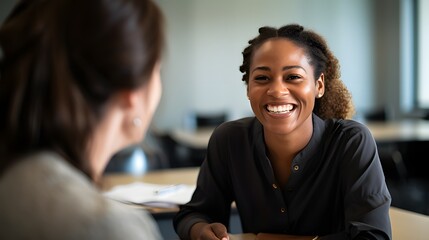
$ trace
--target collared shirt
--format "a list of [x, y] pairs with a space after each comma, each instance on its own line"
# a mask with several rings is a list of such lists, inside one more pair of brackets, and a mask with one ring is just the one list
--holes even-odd
[[235, 202], [240, 218], [243, 232], [257, 233], [261, 232], [300, 235], [318, 235], [328, 239], [355, 239], [358, 235], [364, 239], [391, 239], [391, 227], [389, 213], [391, 197], [387, 189], [374, 138], [366, 126], [353, 120], [323, 120], [313, 114], [313, 134], [308, 144], [292, 161], [291, 174], [286, 185], [281, 188], [277, 183], [269, 160], [266, 153], [263, 135], [263, 125], [255, 118], [245, 118], [225, 123], [218, 127], [213, 133], [209, 141], [206, 158], [201, 166], [197, 182], [197, 187], [190, 202], [182, 207], [174, 219], [174, 227], [181, 238], [187, 239], [190, 227], [197, 222], [220, 222], [228, 226], [231, 209], [231, 203]]

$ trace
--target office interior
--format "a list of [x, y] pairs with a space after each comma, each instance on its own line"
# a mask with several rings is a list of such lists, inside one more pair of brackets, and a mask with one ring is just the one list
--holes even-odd
[[[253, 115], [246, 96], [246, 91], [239, 68], [242, 58], [241, 54], [250, 39], [257, 35], [260, 26], [278, 27], [290, 23], [298, 23], [323, 35], [341, 64], [342, 79], [351, 92], [356, 109], [355, 120], [366, 123], [388, 124], [392, 122], [429, 122], [429, 100], [424, 99], [429, 87], [429, 79], [423, 79], [429, 63], [421, 57], [429, 54], [429, 47], [423, 44], [422, 23], [417, 24], [418, 20], [428, 23], [429, 7], [428, 0], [270, 0], [266, 1], [254, 0], [182, 0], [178, 1], [156, 0], [166, 15], [167, 47], [162, 65], [163, 96], [145, 141], [140, 145], [125, 149], [115, 155], [106, 170], [106, 174], [117, 172], [128, 174], [144, 174], [148, 171], [170, 168], [198, 167], [204, 159], [205, 145], [197, 146], [179, 141], [172, 133], [178, 130], [191, 132], [215, 127], [222, 122]], [[429, 147], [429, 137], [401, 139], [384, 139], [377, 142], [389, 189], [393, 198], [392, 205], [429, 216], [429, 186], [428, 163], [425, 148]], [[0, 5], [0, 22], [5, 19], [15, 0], [1, 0]]]

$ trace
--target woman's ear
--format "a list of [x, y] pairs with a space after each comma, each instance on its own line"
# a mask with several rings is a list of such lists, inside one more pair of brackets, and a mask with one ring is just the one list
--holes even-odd
[[127, 109], [133, 108], [137, 106], [135, 105], [139, 105], [139, 101], [141, 101], [141, 97], [139, 97], [139, 95], [138, 91], [128, 90], [124, 90], [120, 92], [119, 92], [117, 96], [119, 99], [120, 104], [122, 108]]
[[322, 73], [316, 81], [315, 93], [316, 97], [317, 98], [321, 98], [324, 94], [325, 89], [324, 80], [324, 74]]
[[122, 115], [122, 126], [123, 132], [127, 139], [130, 139], [130, 142], [134, 143], [139, 141], [143, 138], [143, 134], [146, 130], [146, 116], [145, 111], [146, 109], [144, 96], [143, 89], [135, 89], [131, 90], [124, 90], [118, 93], [119, 110]]
[[142, 118], [144, 114], [144, 110], [145, 108], [144, 103], [145, 99], [144, 99], [142, 90], [140, 89], [135, 89], [131, 90], [123, 90], [118, 93], [116, 97], [118, 98], [119, 106], [124, 115], [126, 120], [124, 121], [130, 122], [135, 118]]

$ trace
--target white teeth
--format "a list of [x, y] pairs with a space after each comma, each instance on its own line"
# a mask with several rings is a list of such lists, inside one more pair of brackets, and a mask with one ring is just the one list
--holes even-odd
[[267, 110], [270, 112], [278, 114], [285, 113], [286, 113], [293, 109], [293, 105], [291, 104], [287, 104], [285, 105], [277, 105], [275, 106], [271, 105], [267, 105]]

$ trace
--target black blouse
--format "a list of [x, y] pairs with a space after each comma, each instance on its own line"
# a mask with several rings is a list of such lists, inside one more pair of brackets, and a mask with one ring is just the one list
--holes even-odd
[[391, 227], [389, 213], [391, 197], [387, 188], [374, 139], [367, 127], [353, 120], [323, 120], [313, 114], [313, 134], [309, 143], [293, 160], [291, 168], [292, 172], [285, 187], [281, 188], [276, 182], [272, 168], [266, 154], [262, 126], [256, 118], [252, 117], [224, 123], [213, 132], [209, 142], [206, 158], [201, 166], [197, 182], [197, 187], [190, 202], [181, 207], [173, 221], [177, 233], [183, 239], [187, 239], [191, 226], [197, 222], [220, 222], [228, 226], [232, 202], [235, 202], [240, 217], [243, 233], [280, 233], [296, 235], [314, 235], [325, 236], [321, 239], [391, 239]]

